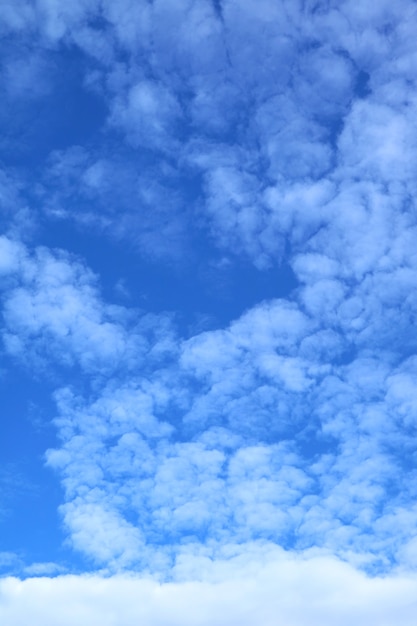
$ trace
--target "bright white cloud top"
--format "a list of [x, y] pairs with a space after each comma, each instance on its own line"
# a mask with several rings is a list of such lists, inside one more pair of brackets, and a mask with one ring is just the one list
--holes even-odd
[[417, 580], [417, 334], [417, 65], [416, 61], [417, 7], [412, 0], [389, 2], [250, 0], [81, 0], [65, 3], [54, 0], [5, 1], [0, 8], [0, 31], [2, 35], [0, 177], [2, 235], [0, 239], [2, 394], [0, 497], [0, 622], [6, 626], [88, 624], [311, 626], [317, 624], [415, 624]]

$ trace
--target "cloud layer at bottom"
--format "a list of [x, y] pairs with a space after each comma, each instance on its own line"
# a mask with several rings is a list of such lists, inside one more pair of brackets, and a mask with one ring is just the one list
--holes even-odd
[[18, 626], [29, 623], [33, 626], [93, 626], [98, 623], [102, 626], [211, 626], [326, 626], [364, 626], [370, 624], [381, 626], [414, 626], [417, 612], [417, 576], [400, 575], [381, 578], [370, 578], [350, 565], [328, 556], [294, 557], [277, 548], [273, 554], [252, 560], [239, 558], [213, 562], [196, 561], [187, 564], [193, 570], [200, 568], [200, 580], [184, 580], [162, 584], [150, 578], [122, 575], [107, 578], [96, 575], [69, 576], [29, 578], [23, 581], [16, 578], [6, 578], [0, 581], [0, 623], [9, 626]]

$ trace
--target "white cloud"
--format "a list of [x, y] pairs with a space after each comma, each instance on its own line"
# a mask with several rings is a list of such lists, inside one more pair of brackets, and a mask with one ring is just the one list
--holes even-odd
[[77, 497], [72, 503], [62, 505], [61, 510], [63, 514], [65, 524], [71, 531], [71, 544], [74, 549], [87, 553], [89, 557], [99, 564], [105, 563], [109, 569], [127, 567], [134, 563], [140, 562], [143, 548], [143, 540], [141, 531], [136, 527], [128, 522], [120, 515], [105, 503], [101, 497], [100, 490], [95, 487], [86, 495]]
[[66, 568], [56, 563], [52, 562], [40, 562], [38, 563], [33, 563], [29, 565], [24, 568], [24, 572], [25, 576], [30, 577], [36, 577], [40, 576], [44, 577], [62, 574], [66, 572]]
[[107, 626], [143, 624], [147, 626], [173, 626], [197, 624], [201, 626], [249, 626], [256, 622], [260, 626], [278, 625], [287, 626], [349, 626], [353, 621], [360, 626], [374, 623], [380, 626], [413, 626], [415, 618], [416, 581], [414, 577], [398, 576], [383, 578], [368, 578], [350, 566], [326, 556], [296, 559], [276, 549], [269, 555], [252, 555], [249, 548], [248, 555], [212, 563], [203, 558], [183, 561], [182, 570], [187, 572], [187, 561], [193, 570], [192, 579], [182, 582], [160, 583], [133, 575], [104, 578], [90, 575], [31, 578], [22, 581], [15, 578], [5, 578], [0, 583], [0, 620], [9, 626], [21, 626], [29, 621], [34, 626], [63, 626], [100, 624]]
[[0, 240], [0, 275], [3, 276], [12, 274], [18, 270], [25, 253], [23, 246], [18, 242], [1, 235]]
[[[62, 251], [51, 252], [43, 247], [31, 254], [21, 245], [4, 238], [1, 242], [3, 250], [3, 265], [14, 281], [5, 293], [3, 308], [4, 322], [3, 339], [7, 352], [15, 357], [31, 360], [40, 364], [53, 361], [68, 366], [76, 365], [90, 373], [106, 373], [130, 368], [138, 363], [150, 348], [155, 359], [171, 350], [169, 337], [171, 333], [165, 323], [167, 319], [163, 316], [152, 321], [152, 316], [143, 315], [136, 317], [133, 312], [121, 307], [104, 303], [100, 296], [96, 276], [82, 264]], [[162, 341], [152, 341], [152, 346], [148, 345], [148, 335], [156, 331]]]
[[110, 124], [120, 127], [126, 132], [127, 141], [135, 146], [159, 149], [163, 150], [176, 148], [176, 142], [174, 141], [175, 127], [181, 116], [181, 109], [174, 94], [165, 86], [154, 81], [143, 80], [130, 88], [125, 101], [120, 99], [114, 105], [110, 119]]
[[58, 358], [67, 364], [71, 364], [75, 353], [81, 361], [84, 367], [96, 367], [101, 360], [103, 366], [108, 363], [114, 366], [126, 350], [126, 338], [122, 329], [109, 318], [105, 319], [95, 293], [93, 275], [83, 271], [82, 266], [73, 265], [61, 254], [61, 258], [52, 256], [45, 250], [39, 250], [36, 260], [29, 258], [23, 267], [23, 285], [11, 290], [4, 305], [4, 312], [6, 327], [3, 337], [8, 350], [16, 356], [23, 355], [30, 343], [32, 350], [38, 344], [41, 351], [45, 352], [52, 351], [53, 357]]
[[[416, 131], [412, 110], [416, 108], [412, 94], [406, 110], [401, 110], [395, 101], [395, 110], [384, 104], [378, 102], [378, 93], [374, 100], [363, 101], [355, 103], [347, 119], [344, 130], [339, 139], [340, 161], [345, 176], [370, 178], [384, 181], [386, 185], [391, 180], [400, 181], [409, 180], [412, 175], [412, 159], [416, 146]], [[407, 99], [409, 94], [404, 94]]]

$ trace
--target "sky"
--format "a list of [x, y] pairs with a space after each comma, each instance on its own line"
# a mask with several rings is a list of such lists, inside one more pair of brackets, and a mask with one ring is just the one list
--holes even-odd
[[417, 116], [417, 3], [413, 0], [117, 0], [2, 0], [0, 11], [0, 287], [0, 395], [0, 623], [9, 626], [138, 626], [351, 626], [412, 626], [417, 612]]

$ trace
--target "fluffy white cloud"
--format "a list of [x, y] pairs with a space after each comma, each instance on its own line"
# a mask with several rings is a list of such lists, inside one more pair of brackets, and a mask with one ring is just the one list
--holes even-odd
[[[62, 251], [51, 252], [45, 248], [39, 248], [31, 255], [22, 244], [3, 237], [0, 241], [2, 256], [3, 273], [9, 277], [3, 305], [4, 325], [2, 336], [6, 351], [15, 357], [33, 360], [39, 364], [51, 359], [67, 366], [75, 365], [90, 373], [107, 373], [136, 366], [150, 349], [154, 356], [171, 351], [169, 327], [164, 323], [169, 319], [162, 316], [156, 320], [148, 315], [139, 315], [122, 307], [104, 303], [100, 296], [96, 276], [81, 263]], [[161, 342], [151, 340], [150, 346], [147, 338], [155, 333], [160, 335]]]
[[0, 620], [9, 626], [22, 626], [29, 621], [34, 626], [63, 626], [100, 624], [107, 626], [142, 624], [148, 626], [173, 626], [197, 624], [201, 626], [241, 626], [256, 623], [260, 626], [332, 626], [336, 623], [342, 626], [349, 626], [353, 621], [360, 626], [375, 622], [380, 626], [412, 626], [415, 620], [417, 583], [415, 577], [395, 576], [384, 578], [368, 578], [348, 565], [325, 556], [302, 559], [290, 557], [276, 549], [270, 554], [258, 555], [258, 561], [249, 550], [248, 554], [214, 563], [202, 558], [183, 562], [183, 572], [192, 572], [192, 579], [181, 582], [159, 583], [149, 578], [142, 578], [133, 575], [104, 578], [95, 575], [30, 578], [22, 581], [14, 578], [3, 579], [0, 583]]

